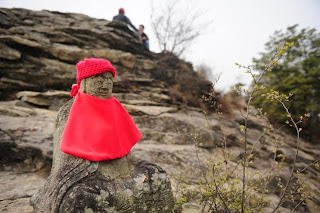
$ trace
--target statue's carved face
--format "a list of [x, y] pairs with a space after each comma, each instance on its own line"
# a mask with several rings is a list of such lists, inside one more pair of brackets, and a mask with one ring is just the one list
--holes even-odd
[[106, 72], [101, 74], [100, 74], [86, 78], [81, 81], [80, 90], [83, 92], [95, 97], [103, 99], [109, 99], [112, 93], [113, 85], [113, 77], [111, 72]]

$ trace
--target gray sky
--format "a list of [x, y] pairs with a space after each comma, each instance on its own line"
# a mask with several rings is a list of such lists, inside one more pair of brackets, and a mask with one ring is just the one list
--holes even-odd
[[[320, 27], [320, 0], [207, 0], [180, 0], [181, 12], [186, 4], [194, 8], [204, 11], [203, 20], [213, 20], [211, 27], [204, 29], [204, 33], [190, 48], [182, 57], [196, 65], [203, 63], [212, 68], [214, 73], [223, 73], [217, 85], [217, 89], [227, 90], [233, 85], [239, 82], [246, 83], [250, 83], [250, 77], [245, 74], [234, 65], [235, 62], [245, 65], [250, 65], [253, 57], [258, 57], [258, 53], [264, 51], [264, 45], [275, 30], [285, 29], [289, 26], [299, 24], [300, 28], [316, 28], [319, 33]], [[115, 1], [105, 0], [93, 0], [89, 1], [75, 0], [56, 0], [52, 1], [40, 0], [0, 0], [0, 7], [5, 7], [9, 8], [16, 7], [37, 10], [45, 9], [54, 11], [82, 13], [97, 18], [101, 18], [111, 20], [113, 16], [117, 14], [120, 7], [124, 8], [127, 15], [135, 26], [141, 24], [145, 24], [145, 31], [150, 39], [151, 47], [151, 51], [158, 52], [159, 50], [152, 31], [150, 22], [151, 8], [151, 0], [119, 0]], [[154, 6], [164, 1], [154, 0]]]

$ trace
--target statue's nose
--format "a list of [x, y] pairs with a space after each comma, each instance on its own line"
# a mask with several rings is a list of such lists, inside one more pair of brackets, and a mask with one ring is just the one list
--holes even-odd
[[104, 81], [102, 87], [104, 88], [108, 88], [110, 84], [109, 81]]

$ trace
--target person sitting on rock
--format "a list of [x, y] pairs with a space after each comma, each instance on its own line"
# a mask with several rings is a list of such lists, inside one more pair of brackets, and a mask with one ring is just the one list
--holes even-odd
[[133, 28], [136, 32], [138, 31], [136, 27], [131, 23], [130, 19], [126, 16], [125, 17], [125, 12], [123, 8], [120, 8], [119, 10], [119, 14], [113, 17], [113, 21], [119, 21], [127, 23], [127, 24]]
[[144, 33], [144, 25], [140, 24], [142, 25], [139, 25], [139, 29], [140, 35], [142, 42], [147, 48], [148, 50], [149, 48], [149, 40], [148, 36]]

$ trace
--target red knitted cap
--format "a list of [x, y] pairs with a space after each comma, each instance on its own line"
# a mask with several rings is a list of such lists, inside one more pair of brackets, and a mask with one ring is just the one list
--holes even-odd
[[77, 84], [72, 85], [71, 97], [72, 96], [73, 97], [77, 94], [80, 87], [81, 80], [85, 78], [99, 74], [106, 72], [111, 72], [114, 78], [116, 75], [116, 71], [115, 69], [109, 61], [101, 58], [87, 58], [81, 61], [80, 61], [76, 64], [77, 74], [76, 78], [77, 80]]
[[116, 74], [116, 70], [115, 69], [109, 61], [104, 59], [98, 58], [87, 58], [84, 60], [80, 61], [76, 64], [77, 72], [77, 81], [80, 81], [85, 78], [99, 74], [106, 72], [110, 71], [112, 74], [114, 78]]
[[124, 9], [123, 8], [119, 8], [119, 12], [121, 13], [125, 13]]

